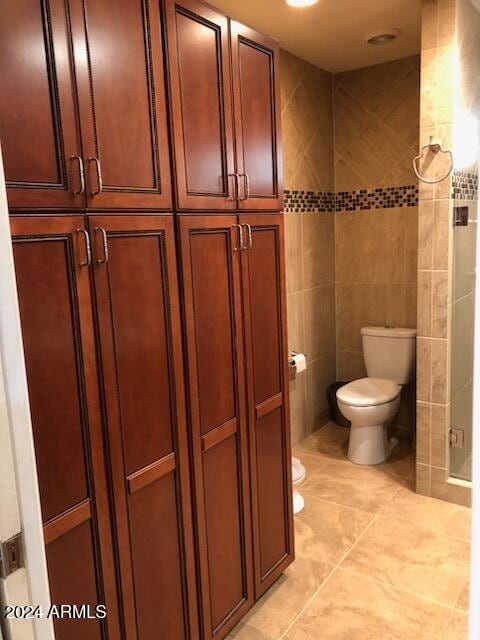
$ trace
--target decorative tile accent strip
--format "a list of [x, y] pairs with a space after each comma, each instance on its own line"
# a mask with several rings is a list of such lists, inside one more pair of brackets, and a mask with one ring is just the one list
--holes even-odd
[[329, 212], [334, 212], [335, 193], [331, 192], [321, 192], [298, 190], [290, 190], [284, 189], [284, 211], [292, 213]]
[[464, 171], [453, 171], [452, 188], [452, 199], [461, 200], [474, 200], [478, 199], [478, 195], [479, 179], [478, 174]]
[[360, 190], [345, 192], [320, 192], [297, 190], [284, 190], [284, 212], [297, 213], [353, 211], [406, 207], [412, 207], [418, 205], [418, 187], [413, 185], [379, 188], [368, 190]]
[[349, 192], [337, 192], [335, 199], [335, 211], [355, 211], [364, 210], [409, 207], [417, 206], [418, 202], [418, 187], [414, 185], [406, 185], [408, 186], [389, 187], [351, 191]]

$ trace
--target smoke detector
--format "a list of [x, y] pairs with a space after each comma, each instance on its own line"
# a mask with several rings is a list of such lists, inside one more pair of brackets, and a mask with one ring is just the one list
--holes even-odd
[[401, 34], [401, 30], [396, 28], [390, 28], [377, 31], [368, 35], [366, 39], [367, 43], [373, 45], [382, 45], [390, 42], [394, 40]]

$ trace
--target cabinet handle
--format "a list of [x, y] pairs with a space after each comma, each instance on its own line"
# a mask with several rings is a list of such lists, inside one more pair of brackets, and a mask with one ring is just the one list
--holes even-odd
[[248, 240], [248, 245], [243, 247], [243, 249], [248, 250], [252, 249], [253, 245], [253, 239], [252, 228], [250, 224], [246, 223], [243, 225], [247, 228]]
[[107, 234], [104, 228], [101, 228], [97, 227], [93, 230], [96, 232], [100, 232], [102, 234], [103, 246], [104, 254], [102, 259], [97, 259], [96, 262], [98, 264], [105, 264], [107, 263], [109, 258]]
[[238, 246], [233, 248], [234, 251], [239, 251], [243, 249], [244, 248], [243, 243], [243, 229], [242, 225], [238, 224], [234, 224], [232, 228], [238, 228], [239, 232], [239, 244]]
[[85, 262], [80, 261], [79, 266], [83, 267], [90, 266], [91, 264], [91, 247], [90, 238], [88, 233], [85, 229], [81, 228], [77, 228], [77, 233], [83, 235], [85, 240], [86, 254], [87, 258]]
[[244, 183], [244, 195], [243, 200], [246, 200], [250, 198], [250, 180], [248, 174], [244, 173], [240, 174], [240, 176], [243, 177]]
[[74, 155], [69, 158], [73, 161], [77, 160], [78, 164], [79, 173], [80, 187], [80, 191], [73, 191], [73, 195], [77, 196], [82, 195], [85, 191], [85, 175], [83, 159], [79, 155]]
[[88, 159], [89, 163], [94, 161], [96, 168], [98, 188], [97, 191], [91, 191], [91, 195], [93, 196], [98, 195], [103, 192], [103, 182], [101, 169], [101, 165], [99, 159], [96, 157], [89, 157]]
[[230, 173], [232, 174], [228, 174], [228, 178], [233, 177], [234, 179], [234, 191], [233, 195], [230, 196], [230, 181], [229, 179], [228, 188], [229, 193], [228, 196], [228, 200], [230, 201], [234, 201], [238, 200], [239, 192], [239, 179], [240, 175], [237, 173]]

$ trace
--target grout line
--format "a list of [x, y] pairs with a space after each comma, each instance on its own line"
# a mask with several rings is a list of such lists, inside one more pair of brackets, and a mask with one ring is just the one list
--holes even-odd
[[343, 562], [345, 559], [363, 537], [377, 518], [376, 514], [352, 545], [347, 548], [347, 549], [341, 557], [339, 561], [332, 569], [311, 597], [307, 601], [303, 608], [300, 611], [292, 620], [278, 640], [282, 640], [303, 614], [313, 600], [330, 579]]
[[341, 570], [351, 573], [351, 574], [363, 579], [373, 581], [383, 586], [387, 586], [398, 592], [403, 593], [438, 606], [453, 612], [457, 610], [461, 611], [454, 605], [448, 605], [433, 598], [428, 597], [398, 586], [369, 574], [367, 575], [360, 573], [350, 568], [345, 567]]

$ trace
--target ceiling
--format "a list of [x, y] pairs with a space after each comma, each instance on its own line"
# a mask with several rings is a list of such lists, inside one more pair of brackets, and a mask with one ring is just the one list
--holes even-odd
[[[211, 4], [219, 8], [233, 18], [277, 39], [282, 47], [326, 70], [336, 72], [367, 66], [413, 55], [420, 52], [420, 24], [421, 0], [321, 0], [311, 7], [297, 8], [291, 7], [283, 0], [209, 0]], [[389, 28], [402, 29], [402, 35], [392, 42], [382, 45], [373, 46], [366, 43], [365, 38], [373, 32]]]

